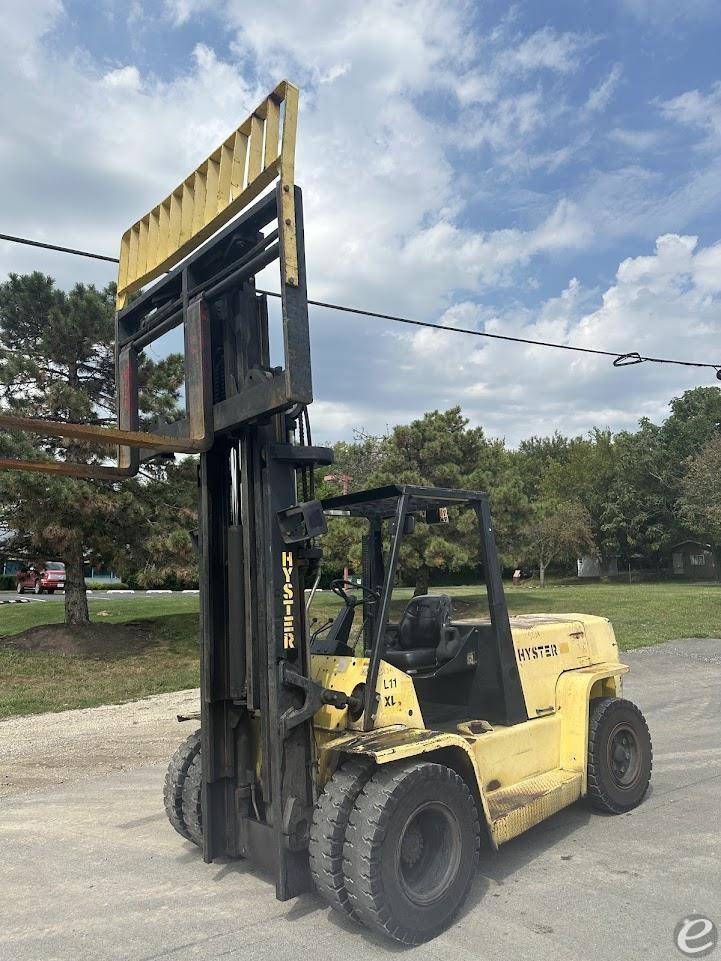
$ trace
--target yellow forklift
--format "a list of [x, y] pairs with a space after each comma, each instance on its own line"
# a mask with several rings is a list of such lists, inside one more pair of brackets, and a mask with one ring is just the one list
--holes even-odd
[[[586, 795], [598, 809], [615, 814], [630, 810], [643, 800], [651, 775], [652, 751], [648, 727], [638, 707], [621, 697], [622, 675], [629, 669], [620, 663], [613, 630], [607, 618], [585, 615], [508, 615], [486, 493], [405, 486], [386, 487], [324, 500], [324, 511], [364, 519], [369, 527], [363, 538], [363, 574], [358, 586], [335, 580], [330, 587], [344, 602], [332, 624], [313, 638], [311, 652], [312, 677], [322, 690], [338, 692], [335, 700], [327, 695], [314, 720], [319, 782], [325, 784], [314, 811], [309, 851], [314, 884], [332, 906], [407, 945], [425, 941], [445, 928], [461, 905], [475, 874], [482, 845], [493, 849]], [[464, 510], [476, 513], [481, 577], [487, 596], [487, 613], [472, 619], [454, 616], [452, 597], [441, 593], [412, 597], [395, 624], [388, 617], [403, 538], [419, 523], [438, 523], [444, 515], [452, 522]], [[353, 626], [356, 607], [363, 612], [360, 626]]]
[[[429, 940], [451, 922], [472, 883], [482, 844], [496, 847], [585, 795], [601, 810], [620, 814], [641, 802], [649, 783], [652, 756], [648, 729], [639, 709], [621, 697], [622, 665], [609, 621], [581, 614], [508, 616], [486, 493], [398, 485], [318, 501], [314, 493], [315, 468], [332, 463], [332, 451], [312, 444], [308, 411], [312, 393], [301, 192], [293, 179], [298, 90], [285, 80], [183, 181], [125, 232], [121, 241], [116, 328], [118, 428], [108, 429], [1, 414], [0, 427], [118, 447], [117, 465], [106, 461], [1, 460], [0, 469], [32, 470], [114, 484], [138, 473], [140, 464], [177, 453], [198, 453], [201, 724], [171, 758], [163, 797], [169, 821], [180, 834], [201, 847], [205, 861], [240, 856], [271, 876], [280, 901], [317, 889], [333, 907], [406, 945]], [[488, 609], [479, 619], [458, 618], [444, 593], [412, 598], [394, 623], [391, 605], [401, 545], [416, 523], [431, 524], [474, 512]], [[365, 520], [361, 586], [333, 582], [342, 607], [327, 629], [308, 633], [305, 588], [318, 583], [326, 525], [338, 513]], [[181, 326], [185, 345], [185, 418], [139, 431], [138, 360], [145, 347]], [[256, 274], [278, 262], [280, 316], [269, 315], [267, 296], [255, 289]]]

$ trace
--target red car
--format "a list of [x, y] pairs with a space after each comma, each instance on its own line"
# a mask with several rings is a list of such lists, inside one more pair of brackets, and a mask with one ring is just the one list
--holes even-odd
[[52, 594], [58, 589], [65, 589], [65, 566], [62, 562], [46, 561], [21, 570], [17, 575], [17, 593], [22, 594], [26, 590], [33, 590], [35, 594], [47, 593]]

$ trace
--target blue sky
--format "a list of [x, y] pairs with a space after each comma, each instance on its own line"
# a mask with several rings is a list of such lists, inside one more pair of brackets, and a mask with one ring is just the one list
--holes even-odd
[[[721, 152], [720, 5], [706, 0], [622, 0], [503, 4], [436, 0], [389, 0], [244, 3], [240, 0], [159, 0], [155, 2], [29, 0], [8, 10], [1, 66], [0, 172], [4, 181], [0, 231], [115, 253], [123, 230], [195, 166], [283, 75], [301, 85], [297, 180], [304, 187], [310, 292], [314, 296], [454, 325], [613, 349], [721, 362]], [[713, 373], [647, 366], [618, 371], [602, 360], [519, 347], [312, 312], [316, 433], [328, 440], [350, 436], [354, 426], [376, 432], [430, 409], [460, 403], [469, 418], [512, 444], [531, 434], [633, 426], [640, 416], [663, 417], [669, 397], [697, 384], [715, 383]], [[106, 282], [113, 272], [100, 265], [0, 244], [0, 275], [37, 268], [54, 275], [64, 287], [76, 280]]]

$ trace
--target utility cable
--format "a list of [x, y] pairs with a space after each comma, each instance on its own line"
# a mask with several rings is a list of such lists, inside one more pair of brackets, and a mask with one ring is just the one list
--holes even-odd
[[[549, 348], [612, 358], [614, 367], [632, 366], [642, 363], [654, 363], [715, 370], [717, 379], [721, 380], [721, 364], [641, 355], [638, 351], [622, 352], [591, 348], [501, 334], [461, 327], [450, 327], [426, 321], [354, 307], [308, 299], [308, 305], [376, 319], [386, 320], [413, 326], [448, 332], [452, 332], [506, 342]], [[113, 263], [119, 263], [118, 258], [8, 235], [0, 234], [0, 240], [9, 241]], [[275, 298], [280, 298], [281, 294], [271, 291], [259, 290], [256, 292]]]
[[[308, 305], [374, 318], [382, 319], [405, 324], [447, 332], [453, 332], [508, 342], [537, 346], [611, 357], [615, 367], [628, 366], [646, 362], [712, 369], [717, 370], [717, 375], [721, 380], [721, 364], [704, 362], [697, 362], [675, 359], [644, 356], [635, 351], [629, 352], [621, 352], [583, 347], [508, 335], [498, 334], [461, 327], [450, 327], [430, 322], [343, 305], [308, 299]], [[264, 290], [256, 291], [276, 299], [281, 297], [280, 293]]]
[[86, 251], [65, 247], [4, 234], [0, 234], [0, 240], [66, 253], [98, 260], [115, 263], [119, 262], [117, 258]]

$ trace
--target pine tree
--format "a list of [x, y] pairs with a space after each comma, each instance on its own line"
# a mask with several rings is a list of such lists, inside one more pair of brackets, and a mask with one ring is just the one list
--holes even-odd
[[[100, 291], [91, 285], [77, 284], [69, 293], [58, 289], [51, 278], [37, 272], [27, 275], [12, 274], [0, 287], [0, 410], [7, 413], [101, 426], [115, 425], [114, 284]], [[143, 535], [144, 512], [138, 481], [113, 484], [22, 472], [1, 472], [0, 477], [0, 525], [14, 533], [10, 548], [29, 557], [64, 560], [66, 568], [65, 621], [70, 625], [89, 621], [83, 564], [88, 561], [111, 563]], [[144, 419], [173, 416], [183, 378], [181, 356], [172, 355], [157, 363], [143, 358], [139, 374], [141, 411]], [[86, 463], [100, 463], [114, 457], [114, 449], [77, 442], [62, 444], [58, 439], [4, 432], [0, 436], [1, 456], [25, 458], [57, 458]]]

